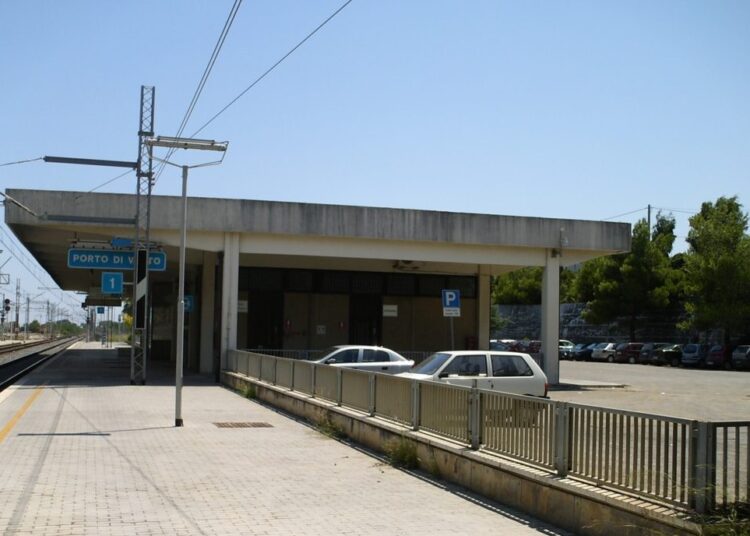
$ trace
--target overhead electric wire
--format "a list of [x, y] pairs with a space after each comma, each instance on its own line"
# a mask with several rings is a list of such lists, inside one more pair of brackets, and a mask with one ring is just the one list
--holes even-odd
[[292, 54], [314, 35], [337, 15], [347, 6], [353, 1], [348, 0], [343, 4], [303, 39], [281, 58], [256, 79], [246, 88], [218, 112], [213, 116], [190, 136], [194, 137], [204, 129], [222, 114], [277, 67]]
[[[235, 0], [211, 55], [189, 105], [185, 113], [175, 136], [177, 139], [181, 136], [185, 129], [206, 84], [220, 52], [222, 48], [243, 0]], [[176, 150], [175, 148], [170, 148], [166, 156], [160, 164], [156, 172], [154, 182], [156, 182], [166, 166], [169, 159]]]
[[43, 160], [43, 156], [38, 158], [9, 162], [1, 164], [0, 163], [0, 167], [4, 167], [7, 166], [20, 164], [33, 162], [41, 160]]
[[129, 174], [135, 171], [129, 168], [128, 170], [110, 179], [105, 182], [100, 184], [94, 188], [86, 192], [75, 197], [76, 201], [85, 195], [91, 193]]
[[647, 210], [647, 206], [642, 208], [638, 209], [628, 212], [616, 215], [611, 217], [605, 218], [602, 220], [605, 221], [625, 216], [637, 213], [642, 211]]
[[654, 207], [652, 208], [657, 208], [658, 210], [662, 210], [667, 211], [693, 215], [699, 213], [699, 211], [693, 211], [677, 209], [672, 208], [658, 207]]

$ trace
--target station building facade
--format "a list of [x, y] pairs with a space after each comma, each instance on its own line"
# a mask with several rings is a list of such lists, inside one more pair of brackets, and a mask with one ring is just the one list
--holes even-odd
[[[216, 373], [225, 363], [227, 350], [238, 348], [261, 350], [316, 350], [336, 344], [376, 344], [402, 351], [487, 348], [489, 342], [491, 277], [527, 266], [543, 266], [542, 359], [551, 384], [558, 382], [559, 267], [630, 249], [630, 224], [592, 221], [249, 200], [189, 198], [185, 292], [194, 304], [186, 323], [185, 366], [206, 373]], [[132, 237], [137, 198], [133, 195], [8, 189], [5, 222], [62, 289], [86, 292], [90, 304], [113, 302], [101, 293], [101, 274], [96, 271], [68, 267], [67, 250], [72, 247], [110, 249], [113, 237]], [[178, 255], [182, 223], [180, 197], [152, 196], [150, 240], [167, 254], [167, 270], [150, 273], [151, 359], [175, 359]], [[443, 316], [441, 295], [444, 289], [460, 290], [461, 314], [452, 320]]]

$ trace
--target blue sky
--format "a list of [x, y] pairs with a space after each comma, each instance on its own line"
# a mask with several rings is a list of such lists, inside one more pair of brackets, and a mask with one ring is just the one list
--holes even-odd
[[[396, 207], [564, 218], [603, 219], [651, 206], [676, 209], [679, 236], [686, 235], [689, 212], [722, 195], [738, 195], [745, 207], [750, 201], [750, 3], [742, 1], [544, 2], [354, 0], [330, 23], [198, 136], [231, 142], [223, 165], [194, 171], [190, 176], [189, 195]], [[49, 154], [130, 160], [136, 158], [140, 84], [156, 86], [156, 133], [174, 136], [233, 2], [229, 0], [95, 2], [14, 1], [0, 3], [0, 164]], [[245, 0], [184, 135], [190, 135], [344, 2], [340, 1]], [[0, 188], [23, 187], [88, 191], [116, 175], [117, 170], [34, 163], [0, 168]], [[179, 195], [179, 171], [171, 168], [160, 177], [154, 193]], [[107, 192], [135, 192], [135, 178], [130, 175], [100, 189]], [[615, 220], [633, 222], [647, 213], [643, 210]]]

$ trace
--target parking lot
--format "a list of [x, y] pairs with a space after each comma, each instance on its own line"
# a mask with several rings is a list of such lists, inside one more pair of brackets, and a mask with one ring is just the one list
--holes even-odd
[[551, 391], [549, 397], [554, 400], [621, 409], [699, 420], [750, 420], [750, 372], [663, 367], [649, 365], [560, 361], [561, 382], [580, 380], [599, 382], [612, 382], [624, 386], [613, 388], [570, 389]]

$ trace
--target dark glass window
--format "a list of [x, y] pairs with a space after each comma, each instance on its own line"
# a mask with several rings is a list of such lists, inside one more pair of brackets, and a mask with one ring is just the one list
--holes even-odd
[[457, 289], [461, 292], [461, 297], [470, 298], [476, 298], [476, 280], [474, 277], [458, 276], [449, 276], [447, 279], [447, 288]]
[[351, 277], [351, 289], [352, 293], [365, 294], [382, 294], [383, 290], [383, 278], [381, 274], [373, 273], [354, 273]]
[[348, 294], [350, 291], [350, 274], [347, 272], [326, 272], [318, 272], [317, 291], [324, 293], [333, 293]]
[[305, 270], [290, 270], [286, 272], [286, 290], [293, 292], [313, 292], [313, 272]]
[[532, 376], [533, 373], [524, 359], [518, 356], [492, 355], [491, 359], [493, 371], [493, 376], [499, 377], [522, 376]]
[[249, 272], [248, 290], [271, 291], [283, 291], [283, 270], [279, 269], [250, 269]]
[[446, 373], [450, 375], [454, 374], [461, 376], [478, 376], [482, 374], [487, 375], [487, 369], [486, 356], [483, 354], [477, 354], [475, 355], [461, 355], [457, 356], [441, 371], [441, 375]]
[[394, 295], [411, 296], [416, 293], [416, 278], [414, 275], [406, 274], [390, 274], [386, 276], [386, 295]]
[[443, 289], [447, 288], [445, 285], [445, 277], [441, 276], [424, 275], [418, 277], [418, 294], [422, 296], [441, 297]]

